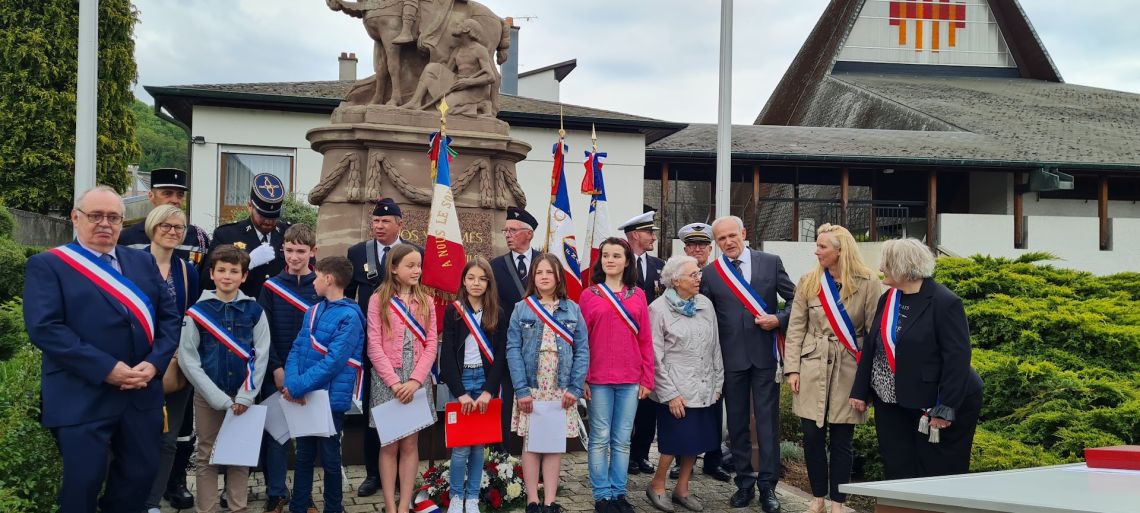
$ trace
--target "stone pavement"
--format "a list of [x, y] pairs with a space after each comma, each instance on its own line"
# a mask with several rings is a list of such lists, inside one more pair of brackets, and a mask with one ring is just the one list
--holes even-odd
[[[593, 502], [587, 468], [586, 452], [572, 452], [564, 458], [562, 466], [562, 481], [558, 501], [569, 512], [584, 512], [593, 510]], [[740, 513], [761, 511], [755, 502], [749, 508], [733, 509], [728, 504], [728, 499], [735, 490], [734, 484], [717, 481], [701, 474], [698, 469], [690, 486], [691, 492], [704, 503], [705, 511], [709, 513]], [[346, 480], [345, 485], [344, 507], [346, 513], [382, 512], [382, 493], [363, 498], [356, 496], [355, 489], [364, 476], [364, 466], [345, 467]], [[777, 489], [777, 494], [782, 503], [784, 513], [801, 513], [806, 511], [811, 495], [781, 482]], [[638, 475], [630, 477], [628, 486], [630, 502], [638, 512], [657, 512], [646, 500], [644, 492], [652, 476]], [[263, 475], [257, 472], [250, 479], [251, 492], [249, 502], [249, 512], [256, 513], [263, 511], [265, 498]], [[314, 497], [319, 509], [322, 504], [321, 497], [323, 471], [317, 468], [314, 485]], [[177, 512], [163, 501], [163, 513]], [[292, 471], [286, 480], [291, 488], [292, 482]], [[194, 489], [194, 480], [191, 476], [189, 486]], [[427, 468], [427, 462], [422, 462], [421, 471]], [[667, 490], [672, 491], [672, 481], [667, 484]], [[650, 460], [655, 462], [657, 455], [653, 453]], [[688, 511], [677, 506], [678, 513]]]

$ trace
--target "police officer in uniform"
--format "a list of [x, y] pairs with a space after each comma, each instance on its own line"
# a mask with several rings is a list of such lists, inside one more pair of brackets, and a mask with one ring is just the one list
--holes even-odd
[[[188, 175], [184, 170], [173, 168], [160, 168], [150, 171], [151, 186], [147, 197], [154, 207], [166, 204], [181, 207], [188, 191]], [[207, 231], [193, 224], [188, 224], [182, 244], [175, 248], [173, 255], [194, 264], [201, 271], [204, 258], [209, 249], [211, 239]], [[133, 249], [144, 250], [152, 244], [145, 232], [145, 222], [140, 221], [123, 230], [119, 241], [120, 245], [125, 245]]]
[[[283, 237], [290, 224], [279, 220], [285, 195], [285, 188], [280, 178], [273, 174], [261, 173], [253, 177], [249, 202], [247, 206], [249, 213], [248, 219], [219, 226], [214, 230], [212, 247], [224, 244], [232, 244], [250, 255], [250, 271], [247, 279], [240, 288], [243, 293], [251, 297], [258, 297], [263, 284], [268, 279], [280, 273], [284, 268]], [[217, 288], [208, 280], [209, 273], [203, 273], [203, 290]]]

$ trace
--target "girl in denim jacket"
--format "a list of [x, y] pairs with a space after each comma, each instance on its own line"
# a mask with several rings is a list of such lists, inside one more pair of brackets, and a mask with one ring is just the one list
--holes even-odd
[[[577, 304], [567, 297], [562, 265], [554, 255], [542, 254], [535, 259], [531, 267], [525, 299], [516, 304], [508, 329], [507, 352], [508, 367], [515, 390], [516, 404], [510, 428], [521, 436], [526, 437], [535, 401], [559, 401], [567, 413], [567, 436], [573, 438], [579, 436], [579, 419], [576, 404], [583, 391], [589, 359], [589, 352], [585, 322]], [[562, 455], [532, 453], [524, 447], [522, 458], [524, 479], [527, 495], [526, 513], [562, 513], [562, 507], [555, 502]], [[538, 497], [538, 480], [541, 464], [544, 481], [544, 502], [540, 504]]]

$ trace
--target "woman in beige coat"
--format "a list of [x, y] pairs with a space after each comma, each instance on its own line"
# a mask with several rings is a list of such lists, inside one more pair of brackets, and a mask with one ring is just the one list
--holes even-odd
[[[817, 231], [816, 255], [819, 265], [812, 271], [804, 275], [797, 286], [787, 332], [784, 372], [793, 393], [793, 412], [801, 418], [806, 463], [814, 499], [809, 505], [809, 513], [825, 512], [824, 497], [830, 492], [833, 513], [842, 512], [846, 496], [838, 491], [839, 485], [849, 482], [852, 465], [852, 440], [855, 425], [865, 422], [866, 415], [853, 409], [847, 401], [855, 378], [861, 341], [871, 325], [882, 287], [872, 271], [862, 260], [854, 239], [848, 230], [838, 225], [824, 224]], [[827, 458], [824, 439], [829, 434], [830, 442], [827, 447], [832, 457]]]

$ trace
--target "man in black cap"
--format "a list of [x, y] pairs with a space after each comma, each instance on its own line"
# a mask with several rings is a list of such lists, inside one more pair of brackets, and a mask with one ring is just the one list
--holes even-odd
[[[392, 248], [401, 243], [409, 243], [401, 239], [400, 234], [404, 227], [400, 206], [390, 198], [382, 198], [377, 203], [371, 215], [371, 239], [357, 243], [347, 250], [347, 257], [353, 265], [354, 270], [352, 279], [345, 291], [345, 295], [356, 300], [362, 311], [367, 312], [369, 301], [373, 293], [384, 277], [387, 255]], [[380, 489], [379, 459], [380, 443], [376, 429], [366, 429], [364, 433], [364, 455], [366, 476], [357, 489], [357, 495], [363, 497], [374, 495]], [[370, 405], [371, 377], [371, 361], [367, 353], [368, 344], [366, 342], [363, 360], [363, 405]], [[411, 244], [422, 254], [423, 250], [418, 246]]]
[[[534, 236], [534, 230], [538, 225], [537, 220], [526, 210], [512, 206], [508, 207], [503, 232], [509, 252], [494, 258], [490, 261], [497, 287], [500, 303], [508, 320], [511, 316], [516, 304], [524, 298], [530, 267], [540, 252], [531, 248], [531, 242]], [[513, 411], [513, 387], [510, 378], [505, 376], [502, 383], [502, 404], [503, 434], [510, 433], [510, 424]], [[504, 437], [504, 448], [508, 438]]]
[[[173, 168], [160, 168], [150, 171], [151, 184], [147, 196], [153, 207], [168, 204], [181, 208], [188, 191], [188, 175], [184, 170]], [[174, 256], [182, 258], [202, 269], [203, 258], [210, 248], [210, 236], [205, 230], [195, 225], [189, 224], [186, 228], [183, 243], [174, 249]], [[144, 250], [152, 243], [145, 231], [145, 222], [139, 221], [122, 231], [119, 241], [119, 245], [125, 245], [134, 249]]]
[[[285, 261], [282, 249], [284, 241], [283, 234], [290, 224], [279, 220], [282, 211], [286, 188], [280, 178], [270, 173], [262, 173], [254, 176], [251, 185], [250, 199], [248, 203], [249, 218], [244, 220], [219, 226], [214, 230], [212, 248], [225, 244], [230, 244], [250, 254], [250, 269], [247, 280], [239, 287], [243, 293], [250, 297], [257, 298], [264, 282], [284, 270]], [[203, 273], [203, 290], [215, 288], [209, 278], [209, 273]]]

